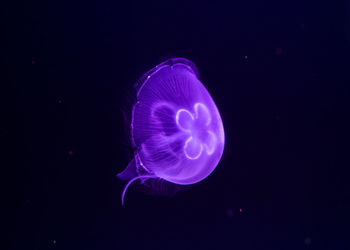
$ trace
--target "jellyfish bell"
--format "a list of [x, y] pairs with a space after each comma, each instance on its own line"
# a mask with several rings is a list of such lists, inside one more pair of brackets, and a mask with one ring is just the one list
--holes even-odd
[[131, 142], [135, 149], [134, 156], [124, 171], [117, 175], [120, 179], [129, 181], [123, 190], [122, 199], [122, 205], [124, 201], [124, 196], [127, 189], [132, 182], [139, 179], [143, 182], [148, 179], [158, 178], [174, 184], [187, 185], [196, 183], [204, 179], [215, 169], [221, 158], [224, 148], [224, 133], [223, 124], [218, 110], [211, 96], [199, 79], [198, 71], [193, 62], [183, 58], [171, 58], [153, 68], [142, 76], [136, 87], [136, 102], [132, 108], [130, 130]]

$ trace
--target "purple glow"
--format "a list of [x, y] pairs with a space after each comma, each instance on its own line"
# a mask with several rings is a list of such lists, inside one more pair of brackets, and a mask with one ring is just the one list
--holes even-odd
[[226, 213], [227, 217], [232, 217], [233, 216], [233, 212], [232, 209], [228, 208], [227, 210], [226, 208]]
[[224, 148], [224, 131], [222, 121], [218, 110], [208, 91], [199, 80], [197, 70], [194, 64], [186, 59], [180, 58], [172, 58], [160, 64], [145, 74], [137, 87], [137, 101], [132, 110], [131, 133], [131, 140], [136, 149], [134, 158], [123, 172], [117, 175], [121, 180], [130, 180], [123, 191], [122, 204], [127, 187], [136, 179], [145, 180], [151, 178], [160, 178], [173, 183], [184, 185], [193, 184], [206, 178], [216, 167], [222, 155]]
[[283, 49], [281, 48], [276, 48], [275, 51], [276, 55], [281, 55], [283, 51]]

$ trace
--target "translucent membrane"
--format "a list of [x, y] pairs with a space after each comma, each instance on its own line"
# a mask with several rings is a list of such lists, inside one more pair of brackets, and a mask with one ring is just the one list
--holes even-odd
[[218, 110], [208, 91], [199, 80], [197, 70], [194, 64], [185, 58], [172, 58], [160, 64], [148, 72], [142, 77], [137, 86], [137, 101], [132, 110], [131, 133], [131, 140], [135, 147], [135, 156], [126, 169], [118, 177], [129, 182], [123, 192], [123, 199], [126, 189], [132, 181], [139, 179], [144, 180], [148, 178], [160, 178], [173, 183], [184, 185], [193, 184], [206, 178], [216, 167], [222, 155], [224, 148], [224, 133], [223, 124]]

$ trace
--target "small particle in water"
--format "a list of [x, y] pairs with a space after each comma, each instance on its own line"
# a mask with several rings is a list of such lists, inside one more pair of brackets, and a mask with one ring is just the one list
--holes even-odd
[[277, 55], [281, 55], [283, 51], [282, 48], [276, 48], [275, 51], [276, 56]]
[[73, 155], [73, 152], [71, 150], [67, 153], [71, 156]]
[[244, 56], [245, 59], [249, 58], [247, 57], [249, 56]]
[[56, 240], [53, 240], [53, 244], [56, 244]]
[[242, 208], [240, 208], [239, 211], [241, 214], [243, 212]]
[[306, 237], [304, 241], [305, 245], [311, 245], [311, 238], [310, 237]]

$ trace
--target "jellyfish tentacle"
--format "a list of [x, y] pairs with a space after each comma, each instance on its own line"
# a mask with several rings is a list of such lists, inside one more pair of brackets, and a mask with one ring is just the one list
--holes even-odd
[[136, 166], [136, 162], [135, 159], [132, 159], [128, 164], [124, 171], [123, 171], [115, 176], [121, 180], [128, 180], [132, 179], [132, 178], [137, 176]]
[[121, 201], [121, 205], [124, 206], [124, 198], [127, 190], [130, 185], [135, 181], [139, 179], [154, 178], [156, 178], [156, 176], [152, 175], [145, 175], [143, 176], [138, 176], [131, 179], [125, 186], [122, 193]]

